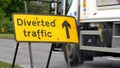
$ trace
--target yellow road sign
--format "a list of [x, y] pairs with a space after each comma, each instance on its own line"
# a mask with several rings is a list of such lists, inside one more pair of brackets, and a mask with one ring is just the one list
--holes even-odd
[[78, 43], [78, 36], [77, 32], [76, 23], [75, 19], [73, 17], [59, 16], [50, 16], [38, 15], [22, 14], [13, 14], [13, 19], [14, 23], [15, 33], [16, 41], [21, 42], [65, 42]]

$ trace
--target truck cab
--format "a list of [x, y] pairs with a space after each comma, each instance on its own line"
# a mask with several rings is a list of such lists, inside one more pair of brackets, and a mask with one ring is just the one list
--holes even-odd
[[[75, 17], [77, 22], [79, 40], [79, 44], [71, 44], [67, 43], [63, 45], [66, 45], [68, 49], [69, 57], [71, 64], [75, 64], [79, 62], [83, 63], [83, 61], [86, 61], [93, 60], [94, 57], [108, 56], [119, 57], [120, 55], [120, 30], [119, 32], [120, 28], [120, 0], [110, 0], [112, 1], [106, 0], [62, 0], [62, 9], [63, 15], [66, 15]], [[66, 53], [65, 54], [66, 56]]]

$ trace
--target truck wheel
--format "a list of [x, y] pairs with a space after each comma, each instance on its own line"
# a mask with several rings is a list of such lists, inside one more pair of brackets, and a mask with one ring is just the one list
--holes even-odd
[[83, 61], [82, 62], [81, 57], [79, 53], [80, 53], [79, 50], [79, 45], [71, 44], [68, 43], [64, 45], [63, 48], [64, 52], [64, 56], [67, 63], [67, 53], [65, 49], [67, 49], [68, 53], [69, 61], [70, 61], [70, 65], [74, 66], [72, 65], [78, 65], [76, 64], [81, 63], [82, 65]]

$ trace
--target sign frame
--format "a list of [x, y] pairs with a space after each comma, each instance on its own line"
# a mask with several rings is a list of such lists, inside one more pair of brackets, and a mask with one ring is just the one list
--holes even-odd
[[[75, 17], [62, 15], [63, 16], [59, 15], [46, 15], [34, 14], [29, 14], [17, 13], [13, 13], [12, 15], [12, 19], [14, 28], [14, 36], [16, 41], [19, 42], [36, 42], [49, 43], [73, 43], [78, 44], [79, 42], [78, 33], [78, 30], [76, 21]], [[14, 16], [15, 14], [18, 15], [22, 14], [23, 15], [33, 15], [46, 16], [54, 16], [67, 17], [74, 18], [75, 22], [75, 25], [76, 29], [75, 30], [77, 35], [77, 39], [78, 41], [76, 42], [74, 42], [70, 41], [72, 42], [64, 41], [58, 41], [60, 42], [56, 41], [42, 41], [44, 40], [40, 41], [20, 41], [16, 39], [16, 31], [15, 27]]]

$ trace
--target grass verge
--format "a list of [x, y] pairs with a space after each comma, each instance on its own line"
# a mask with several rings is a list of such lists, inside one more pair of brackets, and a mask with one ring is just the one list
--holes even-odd
[[[11, 68], [12, 65], [11, 64], [0, 61], [0, 68]], [[16, 68], [21, 68], [23, 67], [17, 66], [13, 67]]]
[[13, 39], [14, 38], [14, 34], [8, 34], [0, 33], [0, 38], [7, 39]]

